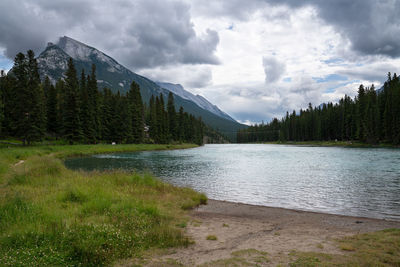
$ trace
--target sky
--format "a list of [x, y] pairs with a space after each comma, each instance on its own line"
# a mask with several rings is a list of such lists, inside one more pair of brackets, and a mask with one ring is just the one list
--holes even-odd
[[201, 95], [240, 122], [250, 124], [283, 117], [286, 112], [306, 108], [311, 102], [315, 107], [322, 103], [337, 101], [346, 94], [353, 97], [361, 83], [367, 86], [374, 84], [378, 89], [385, 81], [388, 72], [399, 72], [400, 59], [400, 0], [215, 0], [211, 1], [193, 0], [115, 0], [111, 1], [89, 0], [1, 0], [0, 5], [0, 69], [10, 69], [16, 53], [33, 49], [37, 55], [43, 50], [48, 42], [57, 42], [58, 38], [65, 35], [99, 49], [133, 71], [154, 80], [181, 84], [190, 92]]

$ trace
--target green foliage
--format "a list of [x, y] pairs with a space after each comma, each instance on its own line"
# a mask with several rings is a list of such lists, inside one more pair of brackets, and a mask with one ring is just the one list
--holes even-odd
[[206, 238], [206, 240], [215, 241], [218, 239], [215, 235], [208, 235]]
[[[25, 144], [30, 144], [34, 141], [40, 141], [44, 138], [51, 140], [66, 140], [69, 144], [78, 143], [94, 144], [104, 141], [122, 143], [149, 143], [190, 142], [202, 145], [205, 126], [201, 121], [185, 113], [180, 117], [184, 122], [180, 135], [178, 135], [177, 116], [175, 111], [173, 95], [169, 95], [167, 111], [164, 104], [164, 96], [153, 97], [148, 110], [149, 114], [145, 121], [145, 106], [142, 100], [141, 89], [138, 83], [132, 82], [129, 92], [125, 95], [114, 93], [109, 88], [105, 88], [100, 93], [97, 86], [96, 66], [92, 65], [90, 75], [86, 76], [84, 68], [78, 64], [78, 68], [82, 71], [78, 80], [75, 63], [72, 58], [69, 58], [65, 79], [57, 81], [55, 87], [47, 76], [41, 84], [36, 60], [32, 51], [28, 51], [27, 57], [21, 53], [16, 56], [11, 75], [0, 77], [0, 135], [19, 138]], [[145, 128], [151, 131], [145, 134]]]
[[140, 92], [140, 88], [138, 84], [134, 82], [132, 82], [130, 89], [127, 95], [129, 100], [130, 113], [131, 119], [131, 129], [132, 133], [131, 137], [133, 143], [139, 143], [143, 142], [144, 134], [144, 112], [142, 98]]
[[95, 143], [96, 139], [96, 135], [95, 118], [94, 119], [95, 113], [95, 108], [91, 105], [93, 104], [89, 97], [90, 93], [89, 83], [90, 77], [86, 78], [84, 70], [82, 70], [80, 82], [80, 103], [81, 101], [80, 108], [80, 116], [82, 123], [82, 130], [85, 142], [88, 143]]
[[175, 108], [174, 99], [172, 92], [170, 92], [168, 96], [167, 113], [168, 111], [168, 118], [169, 136], [170, 134], [169, 139], [175, 140], [179, 140], [178, 133], [177, 122], [177, 117]]
[[45, 93], [46, 100], [47, 122], [47, 132], [53, 135], [55, 135], [58, 131], [59, 127], [57, 113], [57, 106], [58, 102], [57, 95], [57, 91], [54, 85], [52, 85], [48, 77], [46, 77], [43, 86]]
[[65, 100], [63, 115], [64, 113], [64, 136], [70, 143], [77, 142], [82, 140], [82, 135], [80, 115], [79, 90], [79, 85], [76, 70], [72, 59], [71, 57], [68, 63], [68, 68], [66, 73], [65, 84], [64, 91], [65, 89]]
[[297, 114], [294, 110], [290, 115], [287, 111], [286, 116], [279, 120], [275, 118], [268, 124], [255, 125], [243, 130], [238, 131], [237, 136], [237, 141], [243, 143], [248, 142], [295, 141], [299, 142], [310, 141], [329, 141], [333, 140], [344, 141], [355, 141], [372, 144], [383, 143], [387, 143], [396, 145], [400, 144], [400, 82], [399, 78], [395, 73], [392, 78], [389, 72], [388, 78], [381, 91], [377, 93], [373, 85], [369, 89], [360, 84], [358, 91], [358, 95], [352, 100], [349, 96], [345, 96], [337, 104], [329, 103], [318, 107], [314, 107], [310, 104], [306, 110], [300, 110]]
[[156, 97], [152, 96], [149, 105], [149, 114], [147, 117], [147, 123], [149, 126], [149, 137], [156, 143], [168, 143], [172, 141], [177, 142], [182, 142], [195, 143], [199, 145], [203, 144], [204, 129], [206, 128], [201, 118], [196, 118], [183, 110], [181, 106], [178, 115], [175, 111], [174, 100], [172, 93], [169, 93], [167, 109], [165, 108], [163, 95], [157, 96]]
[[4, 117], [4, 109], [3, 100], [3, 96], [5, 89], [5, 74], [3, 70], [1, 70], [0, 73], [0, 137], [2, 134], [2, 129]]
[[[188, 245], [189, 241], [183, 234], [182, 228], [176, 225], [185, 221], [185, 212], [180, 208], [188, 199], [197, 200], [194, 206], [204, 202], [202, 195], [190, 189], [176, 187], [164, 183], [148, 174], [138, 174], [118, 171], [102, 173], [95, 172], [89, 173], [72, 171], [65, 168], [60, 158], [68, 156], [85, 154], [156, 149], [168, 149], [165, 145], [76, 145], [72, 146], [39, 146], [8, 148], [0, 148], [0, 181], [3, 185], [0, 189], [0, 266], [99, 266], [110, 265], [114, 260], [130, 257], [139, 257], [146, 249]], [[171, 148], [182, 148], [191, 146], [172, 146]], [[22, 160], [22, 164], [14, 164]]]
[[6, 115], [11, 116], [5, 120], [8, 120], [8, 127], [7, 132], [22, 139], [24, 143], [30, 144], [33, 141], [39, 140], [43, 137], [45, 130], [45, 119], [44, 95], [42, 87], [41, 88], [37, 63], [32, 50], [29, 50], [26, 56], [21, 53], [17, 54], [12, 75], [14, 76], [5, 85], [10, 88], [2, 90], [9, 91], [5, 95], [6, 102], [11, 102], [6, 106], [7, 110]]

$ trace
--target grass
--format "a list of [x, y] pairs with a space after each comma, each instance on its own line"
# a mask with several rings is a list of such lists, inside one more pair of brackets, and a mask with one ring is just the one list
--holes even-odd
[[206, 240], [216, 241], [217, 239], [218, 238], [214, 235], [208, 235], [206, 238]]
[[207, 201], [205, 196], [190, 189], [176, 187], [162, 182], [148, 174], [140, 174], [121, 171], [91, 172], [73, 171], [65, 168], [62, 161], [65, 157], [103, 153], [146, 150], [155, 150], [194, 147], [190, 145], [77, 145], [73, 146], [0, 147], [0, 266], [102, 266], [111, 264], [118, 259], [140, 256], [143, 252], [151, 248], [160, 248], [176, 246], [186, 246], [191, 242], [183, 233], [182, 227], [185, 220], [186, 210]]
[[290, 267], [304, 266], [314, 267], [319, 266], [347, 266], [352, 267], [383, 266], [400, 266], [400, 229], [389, 229], [370, 233], [356, 235], [337, 240], [339, 248], [345, 253], [342, 255], [308, 252], [294, 252], [290, 255], [296, 259], [289, 264]]

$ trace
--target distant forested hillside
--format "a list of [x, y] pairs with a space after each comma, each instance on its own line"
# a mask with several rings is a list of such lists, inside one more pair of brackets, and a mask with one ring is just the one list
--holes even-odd
[[329, 103], [314, 107], [310, 104], [306, 110], [300, 110], [297, 114], [294, 110], [292, 113], [287, 112], [285, 117], [279, 120], [275, 118], [268, 124], [255, 125], [243, 130], [238, 131], [237, 135], [237, 139], [239, 143], [254, 142], [283, 141], [310, 141], [351, 140], [374, 144], [381, 143], [400, 144], [400, 82], [399, 77], [394, 73], [393, 78], [389, 72], [387, 80], [381, 90], [376, 91], [373, 85], [370, 87], [359, 86], [358, 91], [358, 95], [353, 99], [348, 96], [344, 96], [337, 104]]

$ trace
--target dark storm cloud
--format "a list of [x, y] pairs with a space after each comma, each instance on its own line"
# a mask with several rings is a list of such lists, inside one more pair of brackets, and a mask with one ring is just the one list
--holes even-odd
[[75, 0], [67, 1], [40, 0], [36, 1], [22, 0], [2, 0], [0, 4], [0, 47], [5, 48], [5, 54], [12, 59], [17, 52], [32, 49], [36, 52], [40, 52], [48, 41], [54, 41], [59, 36], [68, 35], [96, 47], [105, 49], [107, 53], [113, 56], [124, 64], [135, 69], [174, 64], [219, 64], [218, 60], [214, 53], [219, 42], [218, 33], [210, 29], [200, 36], [194, 31], [194, 26], [191, 21], [190, 6], [182, 2], [176, 1], [146, 0], [128, 1], [121, 0], [106, 2], [96, 0], [80, 1]]
[[53, 3], [59, 3], [59, 1], [46, 1], [40, 0], [36, 1], [10, 0], [4, 0], [0, 2], [0, 46], [4, 48], [6, 57], [13, 58], [19, 52], [24, 52], [29, 49], [33, 49], [36, 52], [40, 52], [48, 41], [53, 41], [67, 29], [71, 29], [84, 22], [86, 17], [91, 10], [91, 4], [78, 1], [70, 1], [57, 5]]

